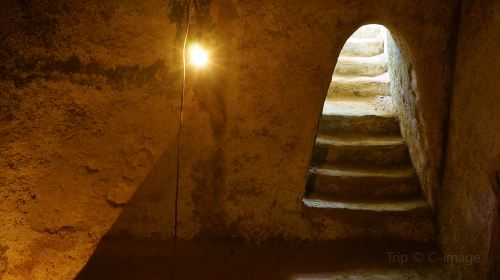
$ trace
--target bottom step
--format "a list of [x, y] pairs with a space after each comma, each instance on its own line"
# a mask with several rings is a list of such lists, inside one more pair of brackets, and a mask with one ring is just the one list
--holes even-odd
[[339, 237], [344, 236], [348, 238], [391, 238], [403, 240], [410, 240], [424, 242], [434, 241], [435, 237], [435, 225], [432, 210], [428, 203], [418, 197], [412, 198], [403, 198], [392, 200], [359, 200], [355, 201], [351, 200], [341, 199], [330, 194], [313, 192], [305, 197], [303, 200], [306, 218], [311, 221], [313, 226], [319, 229], [318, 234], [327, 236], [334, 235]]
[[357, 210], [381, 212], [393, 212], [416, 211], [426, 211], [430, 209], [430, 207], [426, 201], [416, 198], [411, 198], [392, 200], [350, 200], [337, 198], [329, 194], [312, 194], [304, 198], [303, 201], [306, 206], [315, 208], [338, 209]]

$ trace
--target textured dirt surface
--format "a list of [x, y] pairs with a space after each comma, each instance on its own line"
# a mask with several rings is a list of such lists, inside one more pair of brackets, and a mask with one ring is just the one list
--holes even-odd
[[496, 235], [492, 236], [493, 225], [498, 223], [498, 205], [493, 190], [494, 186], [488, 175], [488, 163], [500, 155], [500, 108], [499, 89], [500, 58], [498, 48], [500, 41], [500, 1], [476, 1], [466, 3], [463, 7], [462, 23], [460, 29], [451, 111], [446, 174], [443, 186], [442, 202], [438, 210], [441, 229], [440, 240], [446, 254], [479, 255], [483, 261], [470, 265], [458, 264], [454, 266], [454, 271], [462, 276], [454, 279], [487, 279], [489, 270], [488, 263], [492, 239], [499, 239]]
[[[126, 2], [116, 1], [44, 1], [3, 1], [0, 10], [1, 32], [0, 65], [0, 197], [0, 279], [71, 279], [84, 264], [100, 238], [107, 230], [163, 153], [170, 157], [176, 142], [170, 136], [176, 132], [179, 91], [179, 74], [165, 65], [172, 65], [176, 54], [174, 46], [176, 27], [168, 18], [169, 8], [164, 1]], [[161, 219], [166, 233], [169, 216], [164, 214]], [[172, 185], [165, 179], [164, 188]]]
[[[70, 279], [83, 266], [101, 236], [114, 224], [111, 233], [127, 233], [139, 238], [169, 239], [172, 231], [173, 197], [181, 73], [179, 49], [181, 45], [183, 1], [70, 1], [8, 1], [0, 7], [0, 137], [0, 196], [0, 275], [5, 279]], [[248, 1], [214, 0], [198, 2], [197, 25], [206, 46], [212, 50], [213, 63], [206, 71], [189, 71], [182, 144], [179, 207], [179, 235], [184, 239], [203, 237], [231, 237], [254, 241], [270, 239], [321, 240], [350, 236], [356, 232], [348, 221], [340, 220], [331, 223], [305, 216], [302, 200], [316, 127], [338, 55], [346, 39], [362, 24], [383, 23], [400, 39], [414, 65], [419, 84], [415, 105], [417, 131], [423, 144], [415, 144], [412, 153], [425, 189], [432, 190], [436, 184], [447, 96], [446, 83], [449, 72], [449, 41], [456, 1], [360, 1], [345, 0], [329, 1]]]

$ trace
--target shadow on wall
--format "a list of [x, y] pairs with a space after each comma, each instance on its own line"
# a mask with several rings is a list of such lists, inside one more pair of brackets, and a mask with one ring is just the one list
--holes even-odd
[[[111, 251], [123, 257], [112, 264], [123, 266], [127, 264], [127, 258], [141, 251], [145, 244], [153, 244], [145, 248], [154, 248], [144, 253], [155, 255], [156, 263], [149, 259], [150, 265], [155, 265], [156, 270], [165, 268], [168, 272], [171, 266], [159, 265], [158, 259], [165, 263], [165, 259], [169, 260], [172, 252], [171, 247], [174, 226], [174, 211], [175, 181], [176, 175], [175, 168], [170, 168], [176, 164], [176, 141], [172, 141], [168, 147], [162, 154], [157, 162], [128, 202], [108, 199], [109, 203], [115, 207], [125, 207], [113, 225], [100, 241], [91, 257], [75, 279], [85, 278], [88, 273], [96, 273], [95, 263], [100, 263], [101, 256], [108, 256]], [[115, 246], [109, 247], [109, 240], [121, 240], [125, 246]], [[114, 271], [119, 270], [108, 266], [105, 270]], [[142, 240], [140, 244], [132, 240]], [[138, 279], [145, 275], [136, 275]], [[171, 273], [163, 271], [167, 276]]]
[[175, 179], [176, 175], [174, 166], [176, 166], [175, 159], [175, 148], [170, 147], [162, 155], [154, 167], [147, 176], [108, 232], [107, 235], [129, 235], [133, 237], [138, 238], [161, 240], [169, 239], [173, 236], [173, 232], [175, 185]]
[[169, 239], [173, 236], [174, 214], [175, 181], [176, 175], [175, 168], [176, 164], [176, 141], [172, 141], [169, 146], [162, 154], [158, 161], [139, 187], [130, 200], [125, 204], [120, 206], [125, 207], [105, 237], [116, 236], [128, 236], [135, 238], [158, 240], [165, 240]]

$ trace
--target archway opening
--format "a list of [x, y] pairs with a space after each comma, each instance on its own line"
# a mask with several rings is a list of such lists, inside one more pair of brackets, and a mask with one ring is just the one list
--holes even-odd
[[[410, 159], [407, 143], [402, 135], [396, 106], [397, 90], [391, 84], [391, 76], [395, 73], [392, 68], [395, 61], [390, 59], [390, 51], [388, 47], [393, 41], [389, 31], [383, 25], [369, 24], [359, 28], [348, 39], [342, 49], [336, 65], [318, 126], [304, 199], [306, 207], [342, 209], [382, 212], [387, 211], [391, 212], [412, 211], [418, 208], [430, 211], [428, 203], [423, 199], [417, 175]], [[429, 230], [433, 223], [429, 220]]]

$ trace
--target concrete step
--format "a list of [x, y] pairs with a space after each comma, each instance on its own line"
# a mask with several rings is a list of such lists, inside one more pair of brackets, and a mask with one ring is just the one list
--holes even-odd
[[376, 38], [381, 36], [381, 26], [376, 24], [368, 24], [370, 25], [365, 25], [356, 30], [351, 36], [353, 38]]
[[369, 200], [375, 198], [398, 198], [416, 195], [420, 193], [417, 176], [411, 165], [404, 165], [389, 167], [364, 166], [340, 164], [322, 164], [324, 165], [314, 166], [310, 168], [307, 190], [308, 193], [323, 193], [334, 194], [340, 198], [357, 199], [361, 198]]
[[388, 72], [380, 75], [371, 77], [369, 76], [349, 76], [333, 75], [331, 83], [327, 95], [330, 97], [360, 97], [383, 96], [391, 96], [390, 87], [390, 78]]
[[406, 143], [401, 136], [369, 136], [365, 135], [357, 136], [347, 136], [317, 135], [313, 153], [313, 164], [319, 164], [327, 162], [332, 163], [357, 164], [369, 164], [378, 166], [385, 165], [410, 164], [410, 159]]
[[399, 122], [396, 116], [365, 115], [358, 115], [336, 114], [337, 113], [329, 114], [324, 113], [320, 119], [318, 127], [318, 134], [329, 135], [400, 135], [400, 131]]
[[303, 200], [305, 205], [309, 207], [327, 209], [342, 209], [356, 211], [385, 212], [409, 212], [413, 211], [420, 212], [426, 212], [430, 211], [430, 207], [427, 202], [418, 196], [408, 197], [410, 198], [392, 199], [373, 199], [369, 200], [357, 199], [348, 199], [340, 197], [334, 194], [320, 193], [312, 193], [305, 196]]
[[321, 227], [323, 231], [327, 231], [331, 228], [338, 228], [339, 225], [346, 229], [344, 235], [354, 238], [393, 238], [401, 240], [410, 240], [426, 242], [433, 241], [435, 237], [435, 229], [433, 215], [431, 208], [423, 199], [417, 197], [394, 200], [371, 200], [367, 201], [357, 200], [350, 200], [339, 198], [334, 195], [320, 194], [314, 193], [304, 197], [303, 201], [306, 209], [305, 216], [311, 219], [316, 226]]
[[378, 55], [384, 53], [384, 41], [382, 37], [368, 38], [360, 38], [350, 37], [346, 42], [343, 47], [340, 53], [341, 56], [359, 56], [366, 57]]
[[337, 75], [344, 75], [371, 76], [371, 77], [381, 75], [388, 71], [387, 58], [385, 54], [375, 55], [377, 56], [367, 57], [345, 56], [339, 56], [335, 69], [334, 74]]
[[377, 96], [373, 97], [362, 98], [358, 97], [327, 97], [324, 104], [323, 110], [322, 114], [337, 114], [355, 116], [373, 115], [382, 116], [395, 116], [396, 114], [394, 109], [392, 97], [390, 96]]

